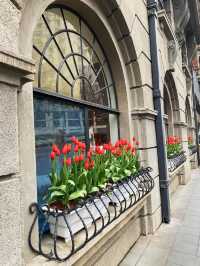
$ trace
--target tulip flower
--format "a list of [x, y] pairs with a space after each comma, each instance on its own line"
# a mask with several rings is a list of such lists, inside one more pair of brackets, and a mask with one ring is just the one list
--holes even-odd
[[54, 160], [56, 156], [56, 154], [53, 150], [50, 154], [51, 161], [52, 160]]
[[70, 166], [72, 162], [71, 158], [67, 158], [65, 162], [67, 166]]

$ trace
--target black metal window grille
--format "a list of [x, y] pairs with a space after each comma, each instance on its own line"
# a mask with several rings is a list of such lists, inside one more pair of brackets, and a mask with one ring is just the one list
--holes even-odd
[[[85, 246], [90, 241], [100, 234], [104, 229], [121, 216], [122, 214], [133, 206], [152, 191], [154, 185], [154, 181], [150, 173], [152, 169], [150, 168], [146, 168], [140, 170], [136, 175], [126, 178], [120, 182], [108, 185], [106, 189], [97, 194], [92, 195], [88, 198], [81, 201], [75, 208], [62, 210], [50, 207], [46, 205], [41, 206], [35, 203], [30, 206], [30, 213], [35, 215], [34, 220], [29, 233], [29, 246], [35, 253], [41, 255], [50, 260], [65, 261]], [[32, 238], [33, 232], [38, 220], [38, 217], [43, 220], [39, 227], [39, 236], [37, 244]], [[76, 230], [74, 226], [76, 223]]]

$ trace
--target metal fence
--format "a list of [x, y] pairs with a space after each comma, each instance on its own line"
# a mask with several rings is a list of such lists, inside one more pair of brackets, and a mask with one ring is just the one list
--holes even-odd
[[[90, 241], [98, 235], [108, 226], [122, 215], [126, 211], [133, 206], [148, 194], [154, 188], [154, 181], [150, 173], [153, 170], [150, 168], [146, 168], [140, 170], [136, 175], [123, 179], [123, 181], [117, 183], [109, 184], [106, 189], [102, 190], [101, 193], [95, 194], [80, 202], [76, 207], [62, 210], [45, 205], [41, 206], [34, 202], [30, 207], [30, 213], [34, 215], [33, 223], [31, 226], [28, 239], [30, 248], [36, 253], [45, 257], [50, 260], [65, 261], [82, 248]], [[35, 242], [34, 229], [34, 228], [39, 228], [38, 240]]]
[[187, 156], [186, 158], [185, 152], [181, 152], [180, 154], [172, 156], [173, 157], [168, 158], [168, 169], [170, 173], [174, 171], [175, 170], [187, 160]]

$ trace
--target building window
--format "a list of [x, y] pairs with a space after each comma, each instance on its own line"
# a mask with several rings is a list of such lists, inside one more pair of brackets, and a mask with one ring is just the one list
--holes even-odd
[[36, 156], [38, 187], [38, 196], [39, 202], [43, 202], [43, 194], [45, 193], [49, 183], [48, 173], [50, 168], [50, 164], [48, 156], [53, 142], [62, 147], [64, 142], [68, 142], [70, 137], [74, 135], [81, 140], [86, 142], [87, 147], [98, 145], [109, 141], [114, 142], [118, 139], [118, 114], [114, 84], [108, 61], [100, 43], [94, 33], [83, 19], [78, 15], [72, 11], [60, 6], [52, 6], [45, 11], [40, 20], [35, 30], [33, 40], [33, 58], [35, 59], [37, 68], [34, 86], [35, 137], [36, 139]]

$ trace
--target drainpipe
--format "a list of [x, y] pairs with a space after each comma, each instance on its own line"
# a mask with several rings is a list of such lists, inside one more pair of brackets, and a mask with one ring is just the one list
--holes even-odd
[[148, 15], [150, 42], [151, 63], [152, 77], [153, 92], [154, 108], [158, 114], [155, 121], [156, 134], [157, 144], [158, 165], [159, 171], [159, 179], [161, 200], [162, 220], [165, 223], [170, 223], [170, 210], [169, 189], [169, 179], [167, 161], [166, 151], [165, 136], [165, 131], [163, 115], [164, 115], [162, 106], [161, 87], [162, 85], [160, 75], [159, 56], [158, 47], [157, 43], [158, 43], [157, 29], [158, 25], [157, 12], [158, 5], [156, 0], [148, 0], [147, 3]]
[[194, 89], [195, 83], [194, 85], [195, 79], [195, 74], [193, 69], [192, 72], [192, 89], [193, 105], [194, 115], [195, 125], [196, 139], [197, 155], [198, 166], [200, 166], [200, 158], [199, 143], [199, 128], [197, 118], [197, 105], [195, 95]]

